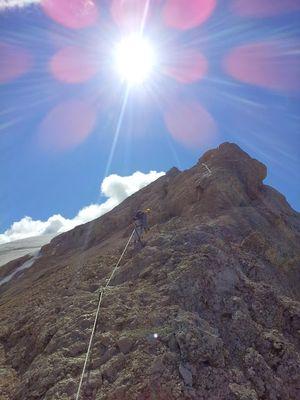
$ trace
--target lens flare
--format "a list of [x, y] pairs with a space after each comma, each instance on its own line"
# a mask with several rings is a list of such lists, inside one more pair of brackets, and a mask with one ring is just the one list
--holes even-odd
[[99, 63], [94, 60], [91, 53], [87, 51], [83, 48], [73, 46], [69, 46], [62, 49], [57, 52], [53, 57], [50, 62], [50, 70], [55, 78], [61, 81], [72, 84], [73, 83], [80, 83], [86, 81], [90, 79], [98, 72], [99, 68]]
[[75, 147], [85, 140], [94, 128], [96, 121], [96, 109], [87, 102], [80, 100], [72, 99], [59, 104], [49, 112], [40, 125], [38, 136], [38, 140], [42, 148], [49, 150], [62, 151]]
[[209, 18], [213, 12], [216, 6], [216, 0], [166, 0], [163, 10], [163, 19], [166, 25], [170, 27], [178, 29], [183, 30], [194, 28], [205, 22]]
[[177, 52], [176, 56], [171, 58], [164, 67], [164, 73], [169, 76], [181, 83], [186, 84], [192, 83], [197, 81], [203, 78], [206, 73], [208, 69], [208, 63], [206, 58], [199, 51], [192, 49], [182, 49]]
[[290, 12], [300, 10], [300, 4], [299, 0], [233, 0], [231, 7], [233, 11], [237, 14], [242, 16], [253, 17], [268, 17]]
[[212, 142], [215, 138], [217, 131], [216, 123], [213, 118], [205, 108], [195, 101], [177, 101], [171, 105], [164, 114], [165, 123], [168, 130], [176, 141], [190, 148], [198, 148]]
[[115, 23], [121, 28], [128, 31], [137, 31], [142, 28], [150, 16], [150, 0], [113, 0], [110, 9], [112, 17]]
[[223, 64], [226, 72], [234, 78], [243, 82], [272, 89], [279, 90], [296, 91], [300, 90], [300, 82], [299, 78], [300, 64], [300, 55], [296, 47], [287, 41], [272, 41], [266, 42], [252, 43], [232, 49], [225, 58]]
[[33, 64], [33, 59], [31, 53], [27, 50], [18, 46], [12, 45], [4, 42], [0, 42], [0, 83], [8, 83], [13, 81], [23, 75], [29, 71]]
[[84, 28], [91, 25], [95, 24], [99, 16], [99, 10], [94, 0], [43, 0], [41, 4], [45, 13], [51, 18], [55, 21], [69, 28], [76, 29]]
[[130, 85], [136, 85], [145, 82], [150, 76], [155, 66], [155, 51], [150, 41], [138, 34], [132, 34], [122, 39], [115, 49], [115, 63], [116, 69], [122, 80], [126, 82]]

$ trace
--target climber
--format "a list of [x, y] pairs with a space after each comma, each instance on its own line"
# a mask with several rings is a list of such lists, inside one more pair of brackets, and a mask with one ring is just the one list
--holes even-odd
[[149, 230], [148, 223], [148, 216], [147, 214], [151, 211], [149, 208], [144, 211], [138, 210], [133, 218], [134, 228], [134, 243], [137, 244], [138, 242], [143, 246], [145, 245], [142, 241], [142, 239], [143, 233], [148, 231]]

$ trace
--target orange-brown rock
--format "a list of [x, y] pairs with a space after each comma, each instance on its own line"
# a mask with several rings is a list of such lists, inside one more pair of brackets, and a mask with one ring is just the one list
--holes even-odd
[[[81, 399], [108, 400], [293, 400], [299, 399], [300, 353], [299, 347], [300, 313], [299, 295], [300, 215], [292, 209], [281, 194], [263, 183], [267, 167], [249, 156], [234, 144], [225, 143], [204, 154], [193, 168], [182, 172], [174, 168], [158, 180], [136, 193], [103, 217], [58, 236], [42, 249], [42, 254], [31, 267], [0, 287], [0, 400], [67, 400], [75, 398], [98, 300], [98, 289], [104, 286], [132, 230], [131, 219], [136, 209], [151, 208], [150, 231], [145, 238], [146, 246], [138, 251], [131, 245], [104, 296]], [[6, 269], [11, 273], [13, 264]]]

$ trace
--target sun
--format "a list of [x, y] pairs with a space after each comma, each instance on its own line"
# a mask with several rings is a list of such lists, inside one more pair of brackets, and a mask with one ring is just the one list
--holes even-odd
[[131, 86], [140, 85], [150, 78], [155, 66], [156, 60], [156, 56], [153, 45], [151, 41], [139, 34], [132, 34], [123, 38], [117, 45], [115, 49], [115, 67], [122, 81]]

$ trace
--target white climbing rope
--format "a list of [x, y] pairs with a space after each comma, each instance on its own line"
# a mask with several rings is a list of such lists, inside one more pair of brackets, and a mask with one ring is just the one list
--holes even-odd
[[135, 229], [134, 229], [130, 236], [126, 245], [122, 253], [111, 274], [104, 287], [99, 294], [98, 304], [97, 309], [95, 316], [93, 327], [91, 334], [87, 351], [84, 364], [82, 371], [80, 380], [75, 400], [79, 400], [80, 396], [81, 389], [84, 377], [85, 372], [88, 362], [93, 340], [94, 335], [96, 330], [97, 322], [101, 305], [102, 300], [105, 289], [108, 287], [116, 271], [119, 266], [124, 255], [132, 238], [135, 231]]

